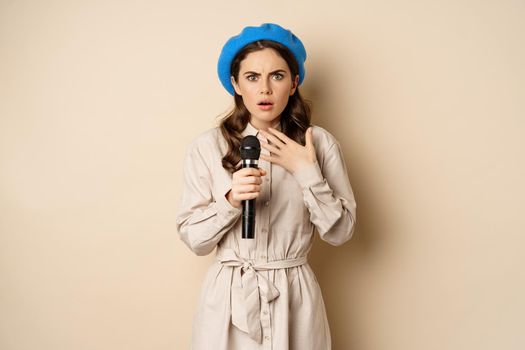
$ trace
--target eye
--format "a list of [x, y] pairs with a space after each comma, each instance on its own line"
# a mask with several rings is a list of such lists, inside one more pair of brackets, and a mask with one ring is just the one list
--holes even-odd
[[258, 78], [257, 77], [256, 75], [250, 75], [245, 78], [249, 81], [254, 81]]
[[280, 73], [275, 73], [273, 76], [275, 80], [279, 80], [283, 79], [283, 75]]

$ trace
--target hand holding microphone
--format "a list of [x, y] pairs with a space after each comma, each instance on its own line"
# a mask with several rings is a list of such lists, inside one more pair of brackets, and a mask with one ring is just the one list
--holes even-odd
[[266, 170], [259, 168], [243, 168], [233, 173], [232, 184], [232, 189], [227, 193], [227, 198], [231, 205], [239, 209], [242, 205], [242, 201], [258, 198], [260, 191], [260, 185], [262, 181], [261, 177], [266, 175]]
[[254, 239], [255, 235], [256, 198], [259, 194], [261, 181], [260, 177], [266, 173], [263, 169], [258, 168], [258, 162], [261, 152], [259, 139], [255, 136], [251, 135], [243, 138], [240, 147], [240, 153], [242, 161], [242, 169], [233, 174], [232, 189], [227, 195], [228, 199], [233, 206], [237, 206], [240, 200], [242, 207], [242, 238]]

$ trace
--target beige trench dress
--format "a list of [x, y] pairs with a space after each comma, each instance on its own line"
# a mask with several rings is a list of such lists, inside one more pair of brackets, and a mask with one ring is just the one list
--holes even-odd
[[[331, 350], [331, 338], [325, 307], [318, 282], [307, 260], [316, 229], [322, 239], [333, 245], [340, 245], [351, 239], [356, 222], [356, 204], [339, 144], [331, 134], [321, 127], [313, 126], [313, 140], [318, 161], [311, 166], [292, 174], [280, 166], [261, 160], [258, 165], [267, 171], [262, 181], [260, 194], [256, 201], [256, 218], [255, 239], [241, 239], [241, 210], [230, 205], [225, 196], [231, 188], [231, 174], [222, 167], [221, 160], [228, 147], [218, 127], [202, 133], [188, 146], [183, 169], [184, 186], [176, 220], [178, 231], [183, 242], [197, 255], [207, 255], [217, 248], [214, 262], [210, 267], [204, 280], [197, 310], [193, 319], [192, 350]], [[252, 124], [248, 124], [242, 136], [254, 135], [264, 140]], [[262, 147], [261, 153], [269, 153]]]

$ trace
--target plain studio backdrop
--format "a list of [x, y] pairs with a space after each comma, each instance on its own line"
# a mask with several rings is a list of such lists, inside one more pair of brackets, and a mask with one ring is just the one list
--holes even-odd
[[0, 349], [5, 350], [168, 350], [189, 348], [191, 325], [202, 281], [213, 256], [197, 257], [181, 242], [175, 229], [175, 217], [182, 186], [182, 160], [187, 144], [198, 134], [214, 126], [233, 103], [216, 76], [216, 62], [223, 43], [247, 25], [275, 22], [293, 30], [304, 42], [308, 53], [303, 95], [314, 102], [313, 122], [329, 130], [341, 143], [357, 202], [358, 227], [350, 243], [335, 248], [316, 238], [310, 259], [324, 295], [335, 350], [484, 350], [525, 348], [524, 187], [525, 170], [525, 4], [522, 0], [454, 1], [202, 1], [4, 1], [0, 1]]

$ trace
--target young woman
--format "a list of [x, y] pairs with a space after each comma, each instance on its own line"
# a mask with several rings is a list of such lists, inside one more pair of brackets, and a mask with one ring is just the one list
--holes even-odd
[[[258, 27], [245, 27], [240, 34], [229, 39], [223, 47], [218, 64], [219, 77], [226, 90], [234, 96], [235, 107], [222, 121], [219, 126], [201, 134], [189, 145], [184, 164], [184, 186], [176, 223], [181, 239], [196, 255], [207, 255], [217, 248], [216, 259], [206, 275], [197, 312], [193, 321], [192, 350], [240, 350], [263, 349], [286, 350], [331, 350], [331, 337], [320, 288], [307, 259], [316, 229], [322, 239], [333, 245], [341, 245], [352, 237], [356, 221], [356, 205], [339, 142], [323, 128], [310, 125], [310, 110], [300, 95], [298, 87], [305, 77], [304, 63], [306, 54], [303, 44], [294, 34], [278, 25], [266, 23]], [[240, 168], [240, 142], [246, 135], [256, 135], [262, 144], [259, 168]], [[256, 198], [256, 231], [254, 239], [241, 239], [241, 201]]]

